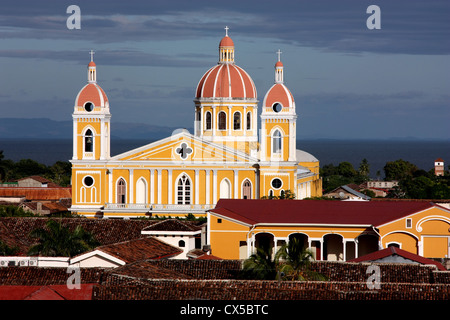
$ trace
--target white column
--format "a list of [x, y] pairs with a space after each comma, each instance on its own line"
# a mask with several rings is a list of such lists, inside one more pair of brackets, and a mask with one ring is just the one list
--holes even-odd
[[239, 184], [238, 181], [238, 170], [234, 170], [234, 199], [238, 199]]
[[294, 120], [289, 120], [289, 161], [294, 161], [295, 157], [295, 149], [296, 140], [295, 142], [296, 136], [294, 126]]
[[173, 199], [172, 190], [172, 169], [168, 169], [168, 182], [167, 180], [168, 186], [168, 204], [172, 204], [172, 197]]
[[71, 159], [76, 160], [78, 159], [77, 155], [78, 149], [77, 151], [78, 146], [78, 142], [77, 125], [77, 120], [75, 119], [73, 119], [73, 158]]
[[154, 202], [154, 170], [152, 169], [149, 170], [150, 174], [150, 179], [149, 183], [150, 189], [150, 194], [149, 201], [150, 199], [150, 204], [153, 204]]
[[216, 204], [217, 202], [217, 171], [215, 168], [213, 171], [213, 204]]
[[157, 203], [160, 204], [162, 203], [162, 189], [161, 191], [162, 185], [162, 174], [161, 169], [156, 169], [157, 173], [157, 192], [158, 196]]
[[346, 245], [347, 241], [344, 239], [342, 240], [343, 246], [343, 261], [344, 261], [348, 260], [346, 258]]
[[113, 173], [111, 168], [109, 175], [108, 180], [109, 187], [108, 185], [109, 199], [109, 203], [113, 203]]
[[228, 124], [229, 122], [228, 129], [228, 136], [231, 136], [231, 130], [233, 123], [233, 115], [231, 113], [231, 106], [228, 106], [228, 113], [229, 119]]
[[105, 132], [105, 124], [104, 119], [101, 119], [100, 128], [100, 145], [101, 143], [100, 150], [100, 160], [101, 160], [105, 159], [105, 149], [106, 145]]
[[133, 169], [129, 169], [129, 201], [127, 202], [131, 203], [134, 203], [134, 171]]
[[320, 245], [320, 260], [322, 261], [324, 260], [323, 249], [323, 239], [322, 237], [319, 241]]
[[266, 135], [265, 130], [266, 132], [265, 124], [265, 120], [261, 122], [260, 139], [261, 143], [261, 147], [260, 156], [261, 161], [266, 161], [266, 152], [267, 154], [266, 147]]
[[216, 107], [214, 104], [212, 107], [212, 132], [213, 138], [216, 134], [216, 129], [218, 126], [218, 119], [216, 117]]
[[195, 172], [195, 182], [194, 180], [195, 186], [195, 203], [193, 204], [199, 204], [199, 188], [200, 184], [199, 177], [199, 169], [196, 169]]
[[206, 179], [205, 188], [205, 193], [206, 195], [205, 200], [206, 204], [210, 204], [210, 192], [211, 194], [210, 185], [210, 170], [206, 170], [205, 175]]

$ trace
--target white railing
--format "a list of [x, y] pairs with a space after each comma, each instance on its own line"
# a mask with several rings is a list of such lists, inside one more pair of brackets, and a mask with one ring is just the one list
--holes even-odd
[[203, 211], [208, 210], [214, 208], [214, 204], [153, 204], [134, 204], [128, 203], [124, 204], [120, 203], [107, 203], [104, 208], [106, 210], [118, 210], [122, 211], [139, 210], [146, 210], [150, 212], [153, 211], [168, 211], [166, 212], [175, 211]]

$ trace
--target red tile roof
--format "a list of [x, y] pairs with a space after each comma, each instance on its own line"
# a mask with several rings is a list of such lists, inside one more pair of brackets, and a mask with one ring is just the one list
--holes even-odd
[[92, 300], [92, 293], [94, 284], [81, 284], [79, 289], [70, 289], [65, 285], [36, 286], [0, 286], [0, 300]]
[[135, 239], [123, 242], [98, 247], [94, 250], [99, 250], [116, 257], [128, 263], [149, 259], [159, 259], [173, 257], [183, 252], [181, 249], [168, 244], [153, 237], [147, 237], [145, 238]]
[[189, 232], [194, 231], [198, 231], [202, 229], [201, 225], [199, 225], [196, 223], [188, 221], [182, 221], [175, 219], [167, 219], [155, 223], [142, 230], [145, 231], [184, 231]]
[[37, 201], [39, 200], [50, 201], [54, 200], [55, 201], [59, 200], [63, 198], [72, 198], [71, 191], [72, 189], [69, 187], [45, 188], [41, 187], [0, 187], [0, 197], [24, 197], [30, 201]]
[[423, 257], [401, 249], [392, 246], [385, 249], [376, 251], [374, 252], [358, 258], [347, 261], [350, 262], [359, 262], [374, 261], [385, 258], [391, 256], [397, 255], [409, 260], [417, 262], [421, 264], [435, 264], [440, 271], [447, 271], [447, 269], [440, 263], [436, 261], [429, 259]]
[[432, 203], [428, 202], [418, 202], [348, 201], [316, 200], [252, 200], [220, 199], [215, 208], [209, 211], [229, 218], [240, 221], [249, 225], [260, 224], [321, 224], [378, 226], [422, 210], [436, 206]]

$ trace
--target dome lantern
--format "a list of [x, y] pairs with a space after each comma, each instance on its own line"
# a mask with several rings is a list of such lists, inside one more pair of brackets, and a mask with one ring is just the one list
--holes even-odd
[[230, 37], [228, 36], [228, 32], [229, 28], [227, 25], [225, 28], [226, 34], [224, 38], [223, 37], [219, 45], [219, 62], [220, 64], [227, 63], [234, 63], [234, 43]]
[[89, 64], [88, 65], [88, 82], [91, 83], [96, 83], [96, 65], [94, 61], [93, 60], [93, 56], [95, 52], [92, 49], [90, 52], [91, 60]]

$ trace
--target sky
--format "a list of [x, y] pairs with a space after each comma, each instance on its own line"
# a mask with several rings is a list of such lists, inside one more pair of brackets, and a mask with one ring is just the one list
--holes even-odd
[[[277, 60], [276, 51], [280, 50], [284, 68], [285, 83], [294, 96], [296, 103], [298, 139], [388, 139], [393, 138], [450, 139], [450, 0], [326, 0], [228, 1], [168, 0], [162, 1], [122, 0], [100, 1], [70, 0], [47, 1], [1, 0], [0, 16], [0, 118], [47, 118], [59, 121], [70, 121], [76, 96], [87, 81], [87, 65], [90, 60], [89, 51], [94, 49], [97, 68], [97, 81], [109, 97], [112, 116], [112, 131], [116, 122], [140, 123], [178, 128], [193, 128], [195, 89], [202, 75], [218, 61], [218, 44], [225, 33], [224, 26], [235, 43], [235, 62], [250, 74], [258, 91], [259, 111], [265, 94], [274, 82], [274, 65]], [[69, 29], [66, 22], [74, 17], [66, 10], [71, 4], [80, 7], [80, 29]], [[380, 9], [379, 29], [368, 28], [367, 21], [374, 22], [370, 5], [377, 5]]]

